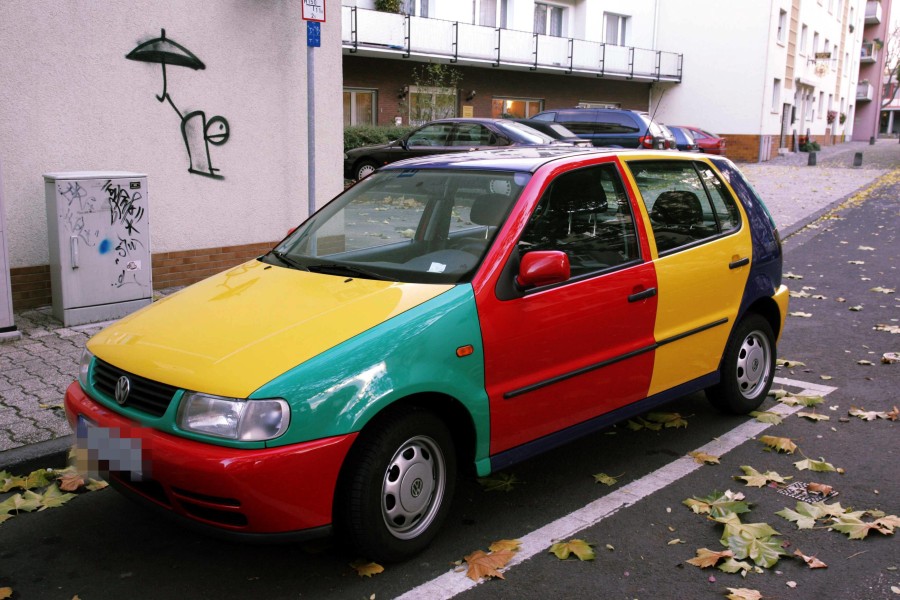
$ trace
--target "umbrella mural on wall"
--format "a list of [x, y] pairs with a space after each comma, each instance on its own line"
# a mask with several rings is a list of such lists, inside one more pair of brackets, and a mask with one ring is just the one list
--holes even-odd
[[140, 44], [126, 55], [126, 59], [160, 64], [162, 69], [163, 83], [163, 95], [155, 95], [156, 99], [161, 102], [168, 102], [181, 119], [181, 132], [190, 160], [189, 172], [217, 179], [224, 179], [222, 175], [218, 174], [219, 169], [212, 167], [209, 152], [209, 144], [217, 146], [225, 144], [231, 134], [227, 120], [221, 116], [215, 116], [207, 120], [205, 112], [197, 110], [185, 115], [178, 109], [167, 90], [167, 82], [166, 65], [185, 67], [195, 70], [205, 70], [205, 64], [187, 48], [166, 37], [165, 29], [161, 29], [161, 35]]

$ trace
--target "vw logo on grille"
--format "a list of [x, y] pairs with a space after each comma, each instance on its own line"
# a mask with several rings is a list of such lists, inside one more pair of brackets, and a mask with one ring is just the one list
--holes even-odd
[[411, 489], [411, 494], [413, 498], [417, 498], [422, 492], [424, 487], [424, 483], [421, 478], [417, 478], [412, 482]]
[[125, 376], [121, 376], [117, 381], [114, 394], [118, 404], [123, 405], [127, 401], [130, 391], [130, 380]]

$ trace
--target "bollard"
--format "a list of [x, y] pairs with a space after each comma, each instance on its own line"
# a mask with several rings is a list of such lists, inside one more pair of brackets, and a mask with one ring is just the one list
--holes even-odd
[[854, 158], [853, 162], [853, 166], [858, 167], [862, 165], [863, 153], [861, 152], [856, 152]]
[[875, 139], [877, 139], [873, 136], [871, 136], [869, 141], [869, 145], [875, 145]]
[[817, 153], [814, 151], [810, 151], [808, 154], [808, 166], [816, 166], [817, 162]]

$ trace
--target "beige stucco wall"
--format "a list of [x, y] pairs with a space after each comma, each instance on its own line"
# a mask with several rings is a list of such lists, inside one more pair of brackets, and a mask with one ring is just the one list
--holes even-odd
[[[148, 173], [153, 253], [252, 243], [277, 239], [307, 215], [307, 64], [306, 25], [301, 19], [302, 0], [133, 0], [125, 2], [91, 2], [75, 0], [5, 0], [0, 3], [0, 162], [11, 268], [48, 263], [48, 247], [42, 173], [75, 170], [124, 170]], [[317, 200], [320, 206], [342, 189], [342, 156], [340, 0], [326, 0], [327, 22], [322, 25], [322, 47], [315, 49]], [[160, 36], [161, 29], [205, 63], [204, 71], [168, 65], [168, 93], [182, 115], [201, 109], [208, 119], [223, 115], [231, 129], [226, 144], [209, 147], [210, 161], [222, 180], [189, 173], [190, 160], [181, 130], [181, 118], [169, 104], [155, 99], [162, 91], [162, 66], [124, 58], [139, 43]]]

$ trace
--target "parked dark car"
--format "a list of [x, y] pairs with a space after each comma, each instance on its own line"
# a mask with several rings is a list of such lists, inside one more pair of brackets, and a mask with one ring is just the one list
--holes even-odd
[[677, 126], [667, 126], [674, 136], [678, 151], [698, 152], [699, 148], [693, 135], [688, 129]]
[[725, 155], [726, 139], [702, 129], [692, 126], [678, 126], [691, 132], [701, 152], [710, 154]]
[[552, 137], [558, 141], [569, 142], [576, 146], [585, 147], [591, 147], [592, 145], [590, 141], [579, 137], [573, 132], [560, 123], [549, 121], [530, 119], [512, 119], [512, 120], [537, 130]]
[[533, 119], [560, 123], [580, 137], [591, 141], [594, 146], [607, 146], [631, 148], [666, 149], [665, 135], [660, 128], [647, 113], [625, 109], [576, 108], [548, 110], [535, 115]]
[[355, 148], [344, 153], [344, 178], [359, 180], [367, 176], [379, 167], [403, 159], [440, 154], [452, 153], [511, 146], [554, 145], [572, 145], [509, 119], [465, 118], [455, 118], [433, 121], [426, 124], [397, 140], [384, 144]]

